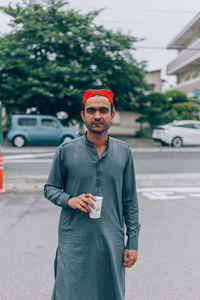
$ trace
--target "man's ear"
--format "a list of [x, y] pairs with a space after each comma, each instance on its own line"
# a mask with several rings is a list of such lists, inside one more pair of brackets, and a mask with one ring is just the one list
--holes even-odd
[[84, 122], [85, 120], [84, 115], [84, 111], [81, 111], [80, 116], [81, 114], [81, 118], [83, 119]]
[[112, 121], [115, 116], [115, 111], [113, 111], [111, 115], [111, 119]]

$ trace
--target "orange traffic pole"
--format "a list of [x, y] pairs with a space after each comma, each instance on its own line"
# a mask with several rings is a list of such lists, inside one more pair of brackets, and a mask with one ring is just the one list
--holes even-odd
[[7, 190], [3, 189], [3, 169], [4, 171], [3, 162], [3, 154], [0, 154], [0, 193], [5, 193], [6, 191]]

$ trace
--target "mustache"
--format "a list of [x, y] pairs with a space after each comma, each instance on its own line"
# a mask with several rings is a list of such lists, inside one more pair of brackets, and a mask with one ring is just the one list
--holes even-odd
[[103, 124], [101, 125], [105, 124], [101, 121], [95, 121], [91, 123], [93, 124], [91, 125], [98, 123], [99, 124]]

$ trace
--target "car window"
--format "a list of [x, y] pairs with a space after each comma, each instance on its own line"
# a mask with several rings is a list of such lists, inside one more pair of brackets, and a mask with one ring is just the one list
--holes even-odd
[[18, 125], [21, 126], [35, 126], [37, 122], [38, 121], [34, 118], [19, 118], [18, 121]]
[[57, 127], [58, 124], [55, 120], [51, 119], [45, 119], [47, 118], [41, 120], [42, 126], [49, 127], [55, 127], [53, 128]]
[[194, 124], [194, 126], [195, 128], [200, 130], [200, 124]]
[[194, 130], [194, 127], [195, 129], [194, 124], [182, 124], [180, 125], [175, 125], [176, 127], [189, 128], [193, 128]]

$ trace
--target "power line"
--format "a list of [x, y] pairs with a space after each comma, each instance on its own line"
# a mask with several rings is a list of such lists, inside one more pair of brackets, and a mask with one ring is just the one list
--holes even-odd
[[95, 9], [97, 10], [102, 8], [110, 10], [121, 10], [119, 11], [124, 10], [133, 11], [138, 12], [136, 11], [141, 12], [151, 12], [158, 13], [156, 12], [161, 13], [177, 13], [190, 14], [199, 13], [200, 11], [190, 11], [176, 10], [172, 10], [156, 9], [143, 9], [127, 8], [121, 8], [113, 7], [115, 8], [109, 7], [102, 7], [100, 8], [87, 6], [82, 8], [83, 9], [87, 8], [88, 9]]
[[95, 22], [108, 23], [116, 23], [120, 24], [120, 23], [124, 24], [137, 25], [147, 26], [145, 25], [152, 26], [160, 26], [175, 27], [184, 27], [184, 25], [179, 25], [163, 24], [158, 24], [138, 22], [130, 22], [122, 21], [106, 20], [95, 20]]
[[162, 50], [169, 50], [165, 47], [155, 46], [136, 46], [133, 48], [138, 49], [147, 49]]
[[135, 49], [148, 49], [163, 50], [181, 50], [196, 51], [200, 51], [200, 48], [192, 48], [182, 47], [171, 49], [165, 48], [167, 47], [155, 46], [136, 46]]

